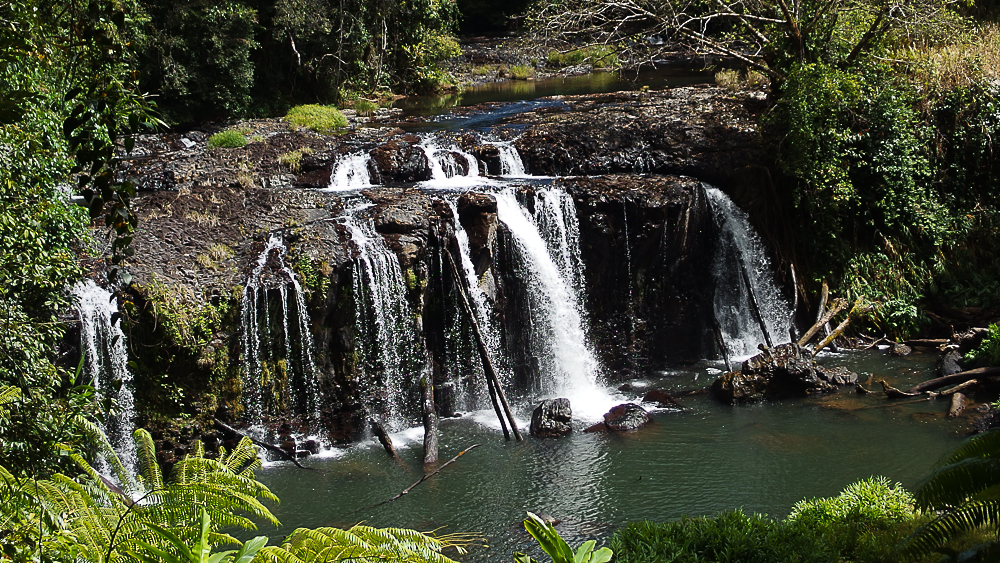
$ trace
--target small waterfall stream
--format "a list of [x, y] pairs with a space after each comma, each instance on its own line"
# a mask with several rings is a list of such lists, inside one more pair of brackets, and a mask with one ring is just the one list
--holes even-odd
[[[135, 415], [133, 393], [130, 388], [132, 375], [127, 366], [128, 356], [124, 335], [120, 327], [120, 319], [112, 320], [112, 316], [118, 312], [117, 304], [111, 293], [100, 287], [92, 280], [85, 280], [74, 287], [71, 292], [76, 299], [81, 320], [81, 351], [85, 355], [84, 368], [87, 379], [102, 396], [112, 398], [117, 406], [117, 412], [108, 418], [103, 426], [110, 442], [126, 470], [134, 472], [136, 465], [136, 452], [132, 434], [135, 429]], [[107, 472], [107, 466], [101, 470]]]
[[498, 149], [501, 167], [500, 175], [507, 177], [523, 177], [527, 176], [522, 159], [513, 144], [509, 142], [494, 142], [493, 145]]
[[364, 212], [371, 204], [360, 204], [345, 211], [344, 222], [359, 253], [354, 260], [353, 291], [355, 302], [358, 356], [361, 369], [364, 373], [361, 395], [370, 414], [381, 417], [388, 426], [398, 430], [406, 426], [406, 415], [416, 403], [409, 398], [411, 389], [407, 389], [407, 381], [422, 369], [421, 337], [416, 326], [416, 317], [406, 299], [407, 287], [397, 256], [386, 246], [381, 235], [376, 232], [372, 220]]
[[372, 186], [368, 168], [371, 158], [368, 152], [345, 155], [338, 161], [330, 178], [330, 185], [327, 191], [352, 191], [359, 190]]
[[[303, 292], [296, 275], [285, 263], [284, 258], [287, 251], [280, 233], [272, 233], [257, 260], [256, 266], [248, 278], [241, 299], [241, 317], [243, 354], [244, 420], [250, 428], [260, 428], [264, 422], [264, 414], [268, 407], [313, 417], [318, 416], [318, 390], [317, 371], [312, 354], [313, 340]], [[280, 311], [272, 311], [275, 306], [275, 292]]]
[[[496, 195], [499, 220], [505, 224], [512, 236], [516, 253], [520, 258], [522, 270], [519, 275], [527, 282], [532, 353], [537, 360], [544, 392], [552, 396], [562, 396], [571, 399], [575, 416], [585, 419], [599, 419], [611, 404], [611, 399], [597, 381], [600, 367], [588, 343], [577, 284], [580, 275], [572, 269], [578, 265], [578, 241], [573, 226], [576, 221], [575, 208], [563, 208], [561, 190], [554, 189], [539, 192], [534, 216], [519, 203], [513, 188], [507, 188]], [[557, 226], [556, 218], [563, 219]]]
[[706, 185], [705, 190], [719, 233], [718, 249], [712, 265], [716, 284], [714, 302], [715, 315], [721, 326], [723, 337], [730, 352], [735, 358], [745, 358], [758, 353], [757, 344], [765, 342], [759, 326], [750, 311], [749, 296], [740, 274], [739, 259], [744, 262], [760, 307], [760, 311], [774, 344], [788, 341], [790, 308], [774, 281], [770, 262], [763, 244], [750, 225], [748, 215], [740, 209], [719, 189]]

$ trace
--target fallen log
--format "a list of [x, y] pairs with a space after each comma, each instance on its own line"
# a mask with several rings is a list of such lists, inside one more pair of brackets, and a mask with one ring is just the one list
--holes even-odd
[[838, 325], [836, 329], [820, 342], [812, 352], [813, 357], [820, 351], [830, 344], [843, 333], [854, 319], [868, 313], [872, 308], [872, 304], [864, 304], [863, 297], [859, 296], [852, 307], [846, 319]]
[[963, 390], [967, 388], [978, 384], [978, 380], [972, 379], [948, 389], [938, 392], [929, 391], [928, 393], [929, 397], [934, 398], [941, 396], [948, 396]]
[[721, 327], [717, 319], [713, 319], [713, 330], [717, 344], [723, 356], [725, 363], [727, 372], [733, 372], [731, 365], [728, 350], [721, 332]]
[[879, 380], [878, 383], [880, 383], [886, 396], [891, 399], [908, 398], [916, 397], [921, 395], [921, 393], [904, 392], [891, 386], [884, 380]]
[[372, 430], [387, 453], [397, 461], [401, 459], [395, 449], [390, 437], [382, 424], [377, 420], [371, 418], [370, 422]]
[[905, 341], [904, 343], [912, 347], [924, 347], [937, 348], [941, 346], [949, 344], [949, 339], [913, 339]]
[[248, 438], [255, 444], [271, 452], [276, 454], [284, 460], [290, 461], [299, 468], [306, 469], [315, 469], [304, 467], [295, 457], [279, 447], [267, 443], [241, 432], [217, 419], [214, 419], [214, 426], [224, 433], [241, 438]]
[[986, 367], [984, 368], [977, 368], [925, 381], [913, 387], [908, 392], [915, 393], [934, 390], [952, 384], [963, 383], [971, 379], [976, 379], [981, 377], [1000, 376], [1000, 367]]
[[951, 401], [948, 416], [950, 418], [955, 418], [961, 415], [968, 403], [966, 397], [961, 393], [956, 393], [951, 396]]
[[819, 317], [814, 325], [799, 339], [798, 344], [804, 347], [816, 334], [823, 327], [835, 316], [847, 307], [847, 301], [839, 298], [834, 300], [831, 308]]
[[436, 475], [449, 465], [454, 462], [460, 457], [469, 451], [481, 445], [479, 444], [475, 444], [461, 451], [454, 457], [440, 466], [437, 470], [429, 474], [425, 475], [420, 479], [390, 499], [380, 502], [365, 508], [360, 509], [354, 512], [366, 510], [390, 503], [404, 496], [417, 486], [432, 477]]
[[737, 261], [739, 265], [742, 279], [748, 294], [748, 301], [751, 313], [757, 322], [763, 335], [767, 347], [772, 349], [773, 345], [769, 332], [765, 323], [758, 304], [757, 298], [753, 289], [746, 265], [741, 255], [737, 253]]

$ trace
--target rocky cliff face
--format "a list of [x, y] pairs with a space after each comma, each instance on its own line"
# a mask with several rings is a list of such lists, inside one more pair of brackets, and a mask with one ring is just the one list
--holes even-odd
[[[344, 212], [362, 197], [372, 204], [363, 212], [397, 260], [405, 278], [405, 295], [421, 342], [411, 344], [438, 387], [438, 409], [445, 414], [458, 408], [458, 388], [475, 383], [456, 362], [456, 336], [469, 333], [455, 300], [456, 283], [446, 264], [458, 221], [468, 235], [472, 262], [481, 288], [494, 305], [506, 356], [518, 386], [534, 386], [532, 363], [523, 340], [525, 288], [510, 267], [510, 243], [492, 194], [472, 191], [456, 198], [454, 212], [443, 196], [406, 183], [430, 178], [429, 165], [416, 137], [397, 130], [359, 130], [339, 138], [286, 130], [274, 122], [250, 123], [260, 140], [240, 149], [206, 149], [198, 132], [147, 138], [139, 147], [147, 159], [136, 162], [129, 173], [148, 189], [135, 200], [141, 226], [137, 235], [129, 313], [138, 384], [148, 389], [139, 402], [149, 424], [164, 414], [200, 412], [237, 422], [244, 413], [246, 330], [241, 314], [241, 293], [271, 234], [281, 232], [287, 251], [284, 261], [300, 281], [307, 307], [320, 395], [318, 419], [278, 399], [270, 402], [266, 419], [277, 425], [283, 420], [323, 426], [331, 442], [349, 441], [364, 427], [362, 381], [367, 376], [359, 361], [355, 283], [359, 250], [344, 223]], [[612, 378], [675, 363], [691, 361], [712, 353], [710, 274], [703, 265], [714, 250], [711, 221], [699, 180], [683, 177], [634, 175], [633, 171], [687, 173], [725, 183], [757, 157], [745, 110], [717, 89], [689, 89], [648, 94], [629, 93], [568, 99], [569, 111], [516, 117], [527, 129], [516, 143], [531, 173], [621, 173], [606, 176], [562, 178], [555, 183], [572, 195], [579, 221], [589, 330], [600, 360]], [[349, 196], [307, 188], [327, 186], [340, 156], [368, 152], [371, 181], [386, 184]], [[291, 366], [278, 343], [260, 375], [265, 395], [286, 393]], [[498, 150], [470, 134], [454, 141], [479, 158], [481, 169], [499, 173]], [[267, 292], [267, 309], [276, 315], [284, 309], [281, 291]], [[291, 151], [301, 151], [298, 169], [284, 163]], [[418, 390], [422, 368], [410, 374], [410, 385]]]

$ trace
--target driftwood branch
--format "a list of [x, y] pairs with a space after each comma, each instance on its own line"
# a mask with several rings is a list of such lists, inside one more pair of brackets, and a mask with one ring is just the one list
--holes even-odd
[[911, 393], [916, 393], [938, 389], [952, 384], [963, 383], [969, 380], [983, 377], [1000, 376], [1000, 368], [996, 367], [985, 367], [965, 371], [929, 380], [912, 387], [909, 391]]
[[[830, 309], [821, 314], [819, 314], [815, 323], [798, 341], [798, 346], [805, 346], [818, 332], [824, 326], [835, 316], [844, 310], [848, 305], [846, 301], [842, 299], [835, 299]], [[822, 303], [825, 303], [825, 298]]]
[[879, 380], [878, 383], [880, 383], [886, 396], [891, 399], [918, 397], [922, 394], [918, 392], [904, 392], [891, 386], [884, 380]]
[[373, 432], [387, 453], [389, 455], [398, 461], [402, 460], [401, 459], [396, 451], [394, 446], [388, 433], [380, 422], [374, 418], [369, 421]]
[[443, 464], [437, 469], [431, 473], [427, 474], [395, 496], [389, 499], [359, 510], [354, 512], [359, 512], [362, 510], [367, 510], [381, 506], [392, 502], [404, 496], [417, 486], [436, 475], [449, 465], [454, 462], [463, 455], [469, 451], [481, 445], [479, 444], [473, 444], [464, 450], [460, 451], [456, 456]]
[[267, 443], [241, 432], [217, 419], [214, 419], [214, 424], [216, 428], [223, 432], [232, 436], [236, 436], [241, 438], [245, 437], [250, 439], [253, 443], [267, 450], [276, 454], [285, 460], [290, 461], [299, 468], [314, 470], [314, 468], [308, 468], [302, 465], [295, 457], [279, 447]]
[[855, 318], [865, 315], [872, 309], [872, 305], [863, 303], [863, 298], [859, 296], [856, 300], [847, 317], [840, 325], [817, 345], [811, 354], [814, 356], [841, 335]]
[[758, 323], [766, 344], [767, 348], [773, 348], [773, 344], [765, 322], [761, 313], [755, 293], [749, 275], [747, 268], [742, 256], [737, 255], [737, 261], [740, 269], [741, 277], [747, 291], [749, 304], [752, 315]]
[[978, 380], [972, 379], [948, 389], [938, 392], [929, 391], [928, 394], [930, 398], [935, 398], [939, 396], [948, 396], [964, 390], [978, 384]]

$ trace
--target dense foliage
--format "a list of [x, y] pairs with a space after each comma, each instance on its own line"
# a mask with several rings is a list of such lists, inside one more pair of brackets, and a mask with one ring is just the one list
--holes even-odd
[[140, 0], [135, 7], [133, 32], [140, 52], [139, 64], [143, 89], [160, 94], [163, 111], [174, 121], [238, 116], [279, 114], [295, 102], [339, 102], [361, 94], [370, 95], [389, 88], [401, 90], [432, 90], [447, 84], [447, 76], [438, 63], [459, 53], [453, 34], [459, 16], [454, 0], [228, 0], [223, 2]]

